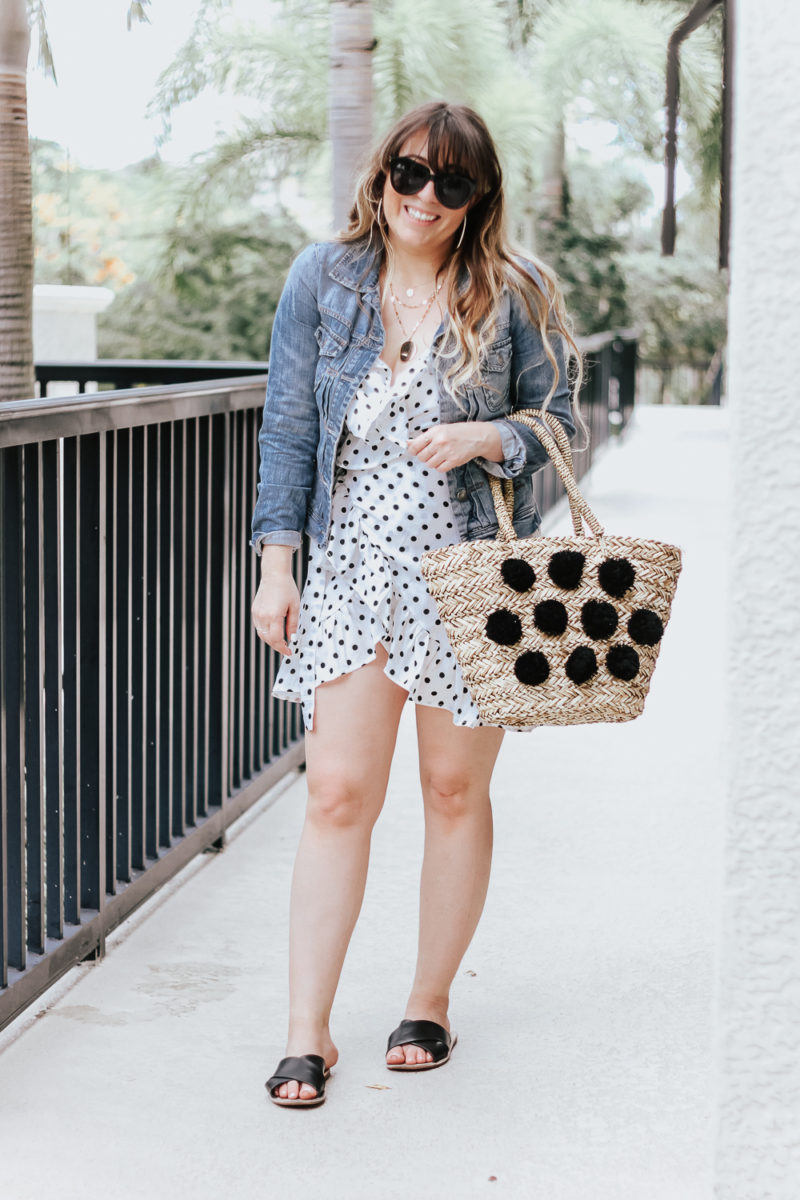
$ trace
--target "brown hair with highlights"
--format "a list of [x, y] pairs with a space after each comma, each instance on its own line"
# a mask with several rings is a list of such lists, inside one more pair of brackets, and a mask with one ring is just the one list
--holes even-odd
[[[571, 325], [555, 274], [531, 254], [523, 256], [537, 267], [545, 286], [544, 292], [512, 251], [507, 235], [502, 173], [493, 139], [480, 116], [468, 107], [435, 100], [411, 110], [394, 125], [371, 156], [358, 181], [355, 200], [346, 230], [340, 233], [338, 239], [348, 244], [366, 239], [383, 257], [391, 272], [392, 250], [381, 201], [391, 159], [400, 153], [407, 140], [422, 129], [427, 131], [426, 157], [433, 172], [456, 167], [468, 174], [478, 185], [469, 211], [462, 246], [456, 246], [442, 269], [444, 294], [449, 316], [449, 329], [441, 353], [452, 359], [445, 378], [451, 392], [480, 372], [481, 351], [493, 336], [493, 320], [505, 285], [521, 296], [533, 324], [538, 328], [555, 378], [545, 402], [545, 408], [558, 386], [558, 365], [550, 337], [554, 334], [563, 338], [568, 375], [577, 417], [577, 400], [582, 378], [581, 356], [571, 332]], [[458, 287], [463, 274], [467, 286]]]

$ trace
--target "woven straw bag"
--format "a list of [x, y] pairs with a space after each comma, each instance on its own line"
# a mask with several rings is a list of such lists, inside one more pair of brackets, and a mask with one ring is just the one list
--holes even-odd
[[642, 712], [681, 567], [681, 550], [669, 544], [637, 538], [607, 536], [580, 493], [574, 473], [569, 443], [560, 422], [549, 413], [514, 413], [512, 418], [532, 428], [546, 449], [568, 493], [574, 535], [518, 538], [513, 530], [513, 485], [490, 477], [499, 530], [498, 540], [462, 542], [423, 554], [421, 570], [447, 632], [467, 686], [484, 723], [518, 728], [631, 720]]

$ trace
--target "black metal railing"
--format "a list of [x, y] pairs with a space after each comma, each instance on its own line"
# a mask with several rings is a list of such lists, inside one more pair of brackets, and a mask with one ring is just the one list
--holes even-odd
[[[226, 828], [284, 773], [303, 761], [302, 724], [298, 707], [271, 699], [277, 656], [254, 637], [248, 613], [258, 568], [246, 538], [257, 484], [257, 439], [266, 376], [168, 384], [209, 364], [153, 363], [162, 386], [19, 402], [0, 410], [0, 1029], [77, 962], [104, 953], [105, 936], [196, 854], [222, 842]], [[588, 450], [576, 454], [576, 469], [583, 475], [610, 432], [624, 425], [634, 403], [636, 337], [624, 332], [587, 338], [582, 410], [592, 436]], [[47, 364], [47, 380], [146, 382], [142, 363]], [[551, 467], [535, 477], [541, 511], [551, 508], [564, 490]], [[242, 375], [263, 365], [236, 364]], [[302, 579], [303, 557], [297, 555], [297, 579]]]
[[264, 389], [263, 378], [9, 404], [0, 411], [0, 905], [0, 1027], [77, 961], [103, 953], [105, 935], [197, 853], [223, 841], [226, 827], [286, 771], [303, 761], [302, 729], [297, 707], [269, 698], [277, 657], [252, 634], [249, 612], [258, 563], [246, 540], [257, 477], [257, 439]]
[[269, 367], [266, 362], [243, 361], [242, 362], [138, 359], [102, 359], [73, 362], [63, 359], [36, 362], [35, 373], [41, 396], [47, 396], [49, 384], [56, 382], [72, 384], [80, 395], [86, 392], [87, 383], [98, 390], [108, 389], [119, 390], [137, 387], [217, 380], [266, 373]]

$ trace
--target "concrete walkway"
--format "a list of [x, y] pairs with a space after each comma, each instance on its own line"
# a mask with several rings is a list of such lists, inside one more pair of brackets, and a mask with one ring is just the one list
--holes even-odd
[[115, 936], [102, 964], [78, 968], [45, 1004], [0, 1038], [0, 1137], [5, 1200], [149, 1200], [315, 1196], [337, 1200], [502, 1196], [541, 1200], [710, 1200], [714, 1102], [713, 991], [721, 877], [727, 464], [725, 411], [710, 409], [644, 409], [623, 443], [610, 448], [596, 466], [587, 495], [607, 529], [674, 540], [686, 550], [684, 572], [645, 715], [629, 725], [546, 730], [507, 736], [495, 778], [496, 856], [486, 914], [454, 984], [452, 1015], [460, 1042], [448, 1067], [425, 1075], [389, 1073], [382, 1066], [386, 1036], [401, 1017], [415, 951], [416, 897], [422, 837], [411, 706], [403, 725], [387, 806], [378, 825], [366, 900], [343, 976], [332, 1025], [341, 1056], [322, 1109], [290, 1112], [268, 1104], [262, 1084], [283, 1052], [287, 905], [291, 865], [303, 814], [304, 781], [298, 776], [241, 822], [224, 854], [202, 858]]

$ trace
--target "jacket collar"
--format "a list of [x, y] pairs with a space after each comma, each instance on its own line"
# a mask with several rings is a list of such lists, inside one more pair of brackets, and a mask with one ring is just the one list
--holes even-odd
[[348, 288], [366, 293], [377, 288], [380, 265], [380, 256], [366, 239], [346, 246], [344, 254], [334, 263], [329, 272], [332, 279]]

